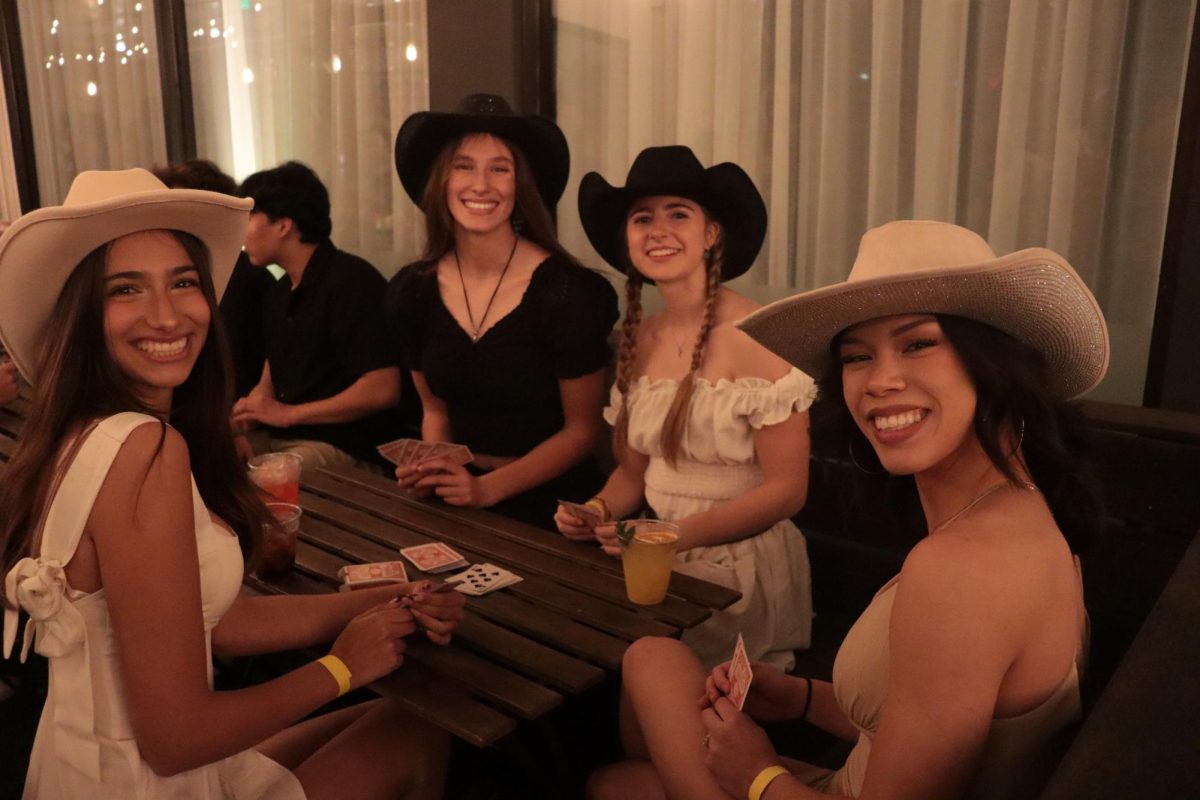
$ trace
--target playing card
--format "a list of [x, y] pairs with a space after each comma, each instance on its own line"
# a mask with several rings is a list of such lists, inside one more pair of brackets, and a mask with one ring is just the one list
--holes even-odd
[[438, 442], [433, 444], [433, 448], [420, 460], [424, 461], [436, 458], [444, 458], [454, 464], [461, 466], [473, 461], [473, 455], [467, 447], [450, 443]]
[[730, 687], [727, 696], [741, 711], [752, 680], [752, 669], [745, 649], [743, 637], [739, 634], [731, 662], [728, 668]]
[[467, 570], [447, 578], [447, 583], [456, 583], [456, 589], [462, 593], [474, 596], [480, 596], [507, 586], [520, 582], [522, 578], [505, 569], [489, 563], [475, 564]]
[[407, 582], [408, 578], [403, 562], [399, 561], [369, 563], [346, 565], [339, 569], [338, 576], [342, 581], [341, 592], [371, 586], [393, 583]]
[[399, 439], [378, 446], [376, 448], [380, 455], [389, 461], [399, 466], [409, 463], [406, 454], [410, 451], [412, 446], [417, 441], [412, 439]]
[[601, 516], [595, 507], [560, 499], [558, 502], [567, 511], [581, 520], [583, 524], [590, 528], [602, 522]]
[[402, 548], [399, 552], [415, 566], [422, 571], [435, 573], [457, 568], [467, 564], [464, 557], [446, 545], [439, 542], [435, 542], [417, 546]]

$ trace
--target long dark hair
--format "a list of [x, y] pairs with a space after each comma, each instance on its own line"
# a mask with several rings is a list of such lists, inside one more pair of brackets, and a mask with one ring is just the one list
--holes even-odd
[[[157, 415], [137, 394], [108, 352], [104, 328], [104, 267], [112, 241], [88, 254], [66, 280], [45, 330], [56, 332], [44, 339], [36, 359], [37, 377], [25, 427], [0, 484], [0, 573], [5, 574], [20, 558], [29, 555], [37, 527], [49, 501], [59, 455], [69, 435], [93, 421], [127, 410]], [[229, 349], [220, 322], [207, 248], [192, 234], [171, 231], [198, 270], [202, 290], [212, 316], [206, 341], [187, 380], [174, 392], [169, 422], [181, 433], [187, 443], [193, 476], [207, 506], [233, 528], [247, 561], [254, 562], [263, 525], [272, 521], [236, 455], [229, 423], [232, 393]]]
[[579, 263], [558, 243], [555, 225], [544, 203], [526, 156], [514, 143], [502, 137], [480, 132], [466, 134], [447, 143], [436, 158], [423, 192], [421, 206], [425, 216], [426, 238], [421, 261], [431, 266], [455, 248], [455, 224], [446, 201], [446, 188], [455, 154], [465, 139], [471, 136], [490, 135], [504, 143], [511, 153], [515, 164], [515, 203], [513, 215], [514, 224], [519, 226], [519, 235], [571, 263]]
[[[1092, 466], [1085, 457], [1085, 425], [1077, 407], [1055, 398], [1049, 391], [1048, 368], [1040, 352], [992, 326], [966, 318], [941, 314], [935, 316], [944, 334], [961, 359], [978, 397], [972, 428], [990, 462], [1012, 483], [1021, 479], [1010, 458], [1014, 455], [1023, 465], [1043, 495], [1072, 551], [1081, 554], [1094, 544], [1102, 525], [1103, 508]], [[916, 497], [911, 476], [887, 476], [867, 439], [858, 428], [843, 401], [840, 360], [831, 357], [832, 366], [822, 380], [820, 410], [813, 409], [814, 451], [833, 459], [854, 458], [856, 475], [865, 483], [882, 480], [885, 497], [911, 503]], [[1018, 451], [1010, 454], [1005, 433], [1011, 431], [1019, 440]], [[917, 517], [910, 508], [897, 511], [909, 523]], [[830, 347], [831, 355], [837, 355], [839, 339], [835, 338]]]

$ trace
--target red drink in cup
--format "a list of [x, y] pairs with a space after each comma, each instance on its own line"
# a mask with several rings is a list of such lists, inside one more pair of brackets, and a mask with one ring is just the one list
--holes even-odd
[[260, 565], [257, 571], [263, 575], [276, 575], [285, 573], [294, 567], [297, 537], [302, 510], [295, 504], [268, 502], [266, 506], [275, 518], [277, 524], [264, 526]]
[[302, 462], [302, 457], [294, 453], [282, 452], [278, 453], [268, 453], [256, 456], [249, 462], [251, 480], [258, 488], [265, 503], [280, 502], [294, 505], [298, 502], [299, 484]]

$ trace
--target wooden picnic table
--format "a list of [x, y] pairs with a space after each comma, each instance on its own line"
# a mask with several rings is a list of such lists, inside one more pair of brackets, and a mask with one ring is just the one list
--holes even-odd
[[[407, 495], [390, 479], [352, 467], [325, 468], [303, 482], [299, 502], [304, 511], [294, 570], [278, 578], [247, 577], [247, 590], [264, 593], [310, 594], [337, 591], [337, 571], [346, 564], [399, 559], [398, 548], [437, 541], [450, 545], [472, 563], [489, 562], [521, 575], [523, 581], [480, 597], [468, 597], [466, 615], [449, 646], [438, 646], [418, 635], [410, 638], [404, 666], [371, 686], [379, 694], [396, 698], [411, 711], [478, 747], [492, 745], [514, 731], [522, 721], [539, 719], [571, 697], [581, 695], [619, 671], [625, 648], [642, 635], [677, 636], [740, 598], [735, 590], [674, 573], [666, 601], [650, 608], [632, 604], [626, 599], [620, 563], [594, 547], [478, 509], [461, 509]], [[0, 466], [10, 457], [24, 422], [25, 397], [0, 410]], [[429, 577], [409, 565], [410, 579]]]

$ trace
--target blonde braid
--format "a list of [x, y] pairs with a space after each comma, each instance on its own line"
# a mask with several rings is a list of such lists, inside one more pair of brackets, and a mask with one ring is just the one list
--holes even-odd
[[629, 391], [636, 355], [636, 347], [642, 312], [641, 301], [643, 279], [640, 273], [631, 267], [627, 270], [626, 293], [626, 311], [622, 326], [621, 340], [618, 349], [616, 371], [616, 384], [622, 396], [622, 404], [613, 431], [613, 448], [618, 460], [623, 456], [628, 445]]
[[721, 274], [719, 248], [715, 246], [706, 257], [706, 291], [704, 313], [693, 351], [689, 372], [679, 383], [675, 396], [664, 420], [660, 443], [664, 458], [671, 467], [675, 468], [686, 430], [695, 380], [703, 359], [708, 337], [715, 320]]

